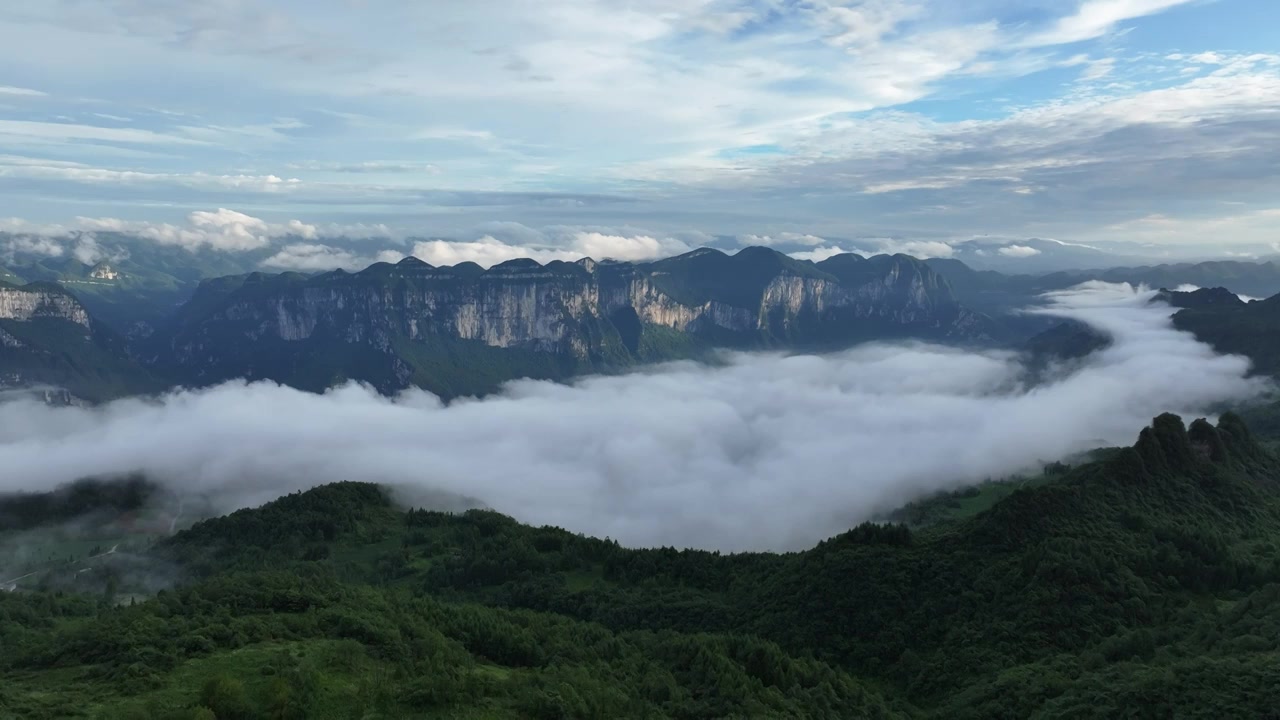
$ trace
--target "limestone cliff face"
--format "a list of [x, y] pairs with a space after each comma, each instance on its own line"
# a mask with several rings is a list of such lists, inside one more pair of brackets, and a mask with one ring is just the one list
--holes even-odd
[[134, 392], [143, 392], [157, 388], [152, 378], [129, 354], [123, 338], [93, 318], [77, 298], [57, 285], [42, 283], [14, 286], [0, 283], [0, 390], [39, 388], [41, 399], [52, 403], [63, 397], [99, 401]]
[[88, 328], [90, 323], [89, 316], [84, 307], [73, 297], [64, 292], [52, 289], [26, 286], [22, 287], [0, 287], [0, 319], [23, 321], [29, 321], [35, 318], [60, 318]]
[[[576, 263], [515, 260], [485, 270], [473, 264], [436, 268], [412, 257], [395, 265], [382, 263], [355, 274], [338, 271], [314, 277], [253, 275], [234, 280], [221, 279], [201, 288], [176, 325], [161, 335], [157, 358], [170, 357], [181, 365], [225, 364], [263, 364], [251, 353], [254, 345], [277, 353], [305, 347], [310, 354], [340, 345], [362, 348], [393, 358], [389, 373], [406, 382], [416, 371], [404, 348], [437, 348], [455, 341], [496, 349], [549, 353], [590, 366], [604, 358], [637, 351], [646, 328], [666, 328], [702, 344], [742, 347], [829, 344], [883, 336], [967, 337], [982, 333], [981, 318], [960, 308], [945, 281], [921, 262], [905, 256], [865, 258], [846, 256], [817, 264], [800, 262], [765, 248], [749, 248], [732, 256], [710, 249], [647, 264], [582, 261]], [[300, 354], [289, 367], [310, 362]]]
[[501, 348], [524, 346], [549, 352], [575, 339], [574, 333], [579, 324], [597, 318], [600, 313], [598, 279], [583, 267], [564, 264], [550, 271], [534, 263], [508, 263], [483, 273], [434, 268], [414, 259], [392, 266], [375, 267], [376, 275], [332, 273], [305, 284], [281, 287], [265, 298], [252, 296], [237, 300], [209, 321], [246, 321], [252, 324], [251, 338], [271, 337], [287, 341], [309, 340], [319, 333], [353, 343], [370, 343], [385, 350], [393, 338], [416, 340], [442, 336], [474, 341]]

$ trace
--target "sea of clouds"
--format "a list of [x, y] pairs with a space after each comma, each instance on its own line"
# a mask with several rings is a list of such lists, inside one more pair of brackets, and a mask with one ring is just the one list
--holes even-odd
[[671, 363], [624, 375], [583, 378], [571, 384], [517, 380], [492, 397], [445, 403], [416, 389], [390, 399], [353, 383], [316, 395], [265, 382], [241, 382], [88, 408], [51, 407], [29, 399], [0, 403], [0, 492], [47, 489], [83, 477], [140, 472], [181, 492], [206, 495], [221, 511], [258, 504], [292, 491], [339, 480], [369, 481], [471, 497], [527, 523], [555, 525], [635, 546], [686, 546], [730, 551], [799, 549], [922, 495], [1016, 472], [1099, 446], [1130, 443], [1154, 415], [1167, 411], [1193, 416], [1262, 392], [1262, 381], [1248, 377], [1247, 359], [1220, 355], [1171, 325], [1169, 306], [1151, 302], [1153, 292], [1124, 285], [1090, 283], [1045, 296], [1045, 306], [1030, 311], [1079, 320], [1112, 336], [1111, 346], [1037, 384], [1030, 384], [1021, 356], [1011, 352], [965, 350], [921, 343], [870, 344], [828, 355], [732, 354], [721, 364]]

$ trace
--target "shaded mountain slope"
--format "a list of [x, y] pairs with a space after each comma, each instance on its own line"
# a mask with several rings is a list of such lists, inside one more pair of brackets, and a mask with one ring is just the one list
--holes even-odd
[[50, 283], [32, 283], [20, 286], [0, 283], [0, 387], [56, 386], [86, 400], [97, 400], [159, 389], [161, 385], [129, 355], [124, 338], [91, 316], [77, 298], [60, 286]]
[[206, 384], [234, 377], [267, 378], [314, 391], [349, 378], [369, 382], [385, 393], [416, 385], [447, 396], [486, 392], [512, 377], [560, 378], [654, 361], [696, 356], [715, 348], [832, 348], [868, 339], [915, 337], [953, 341], [988, 341], [1001, 330], [986, 318], [961, 307], [946, 281], [921, 261], [902, 255], [866, 259], [847, 255], [817, 264], [798, 261], [766, 248], [748, 248], [732, 256], [709, 248], [648, 264], [512, 260], [485, 270], [471, 263], [437, 268], [412, 257], [394, 265], [381, 262], [357, 273], [337, 271], [316, 276], [254, 274], [204, 281], [186, 306], [145, 347], [149, 362], [190, 383]]
[[1247, 303], [1239, 302], [1187, 302], [1173, 318], [1174, 325], [1180, 329], [1194, 333], [1197, 338], [1213, 346], [1218, 352], [1245, 355], [1250, 359], [1256, 372], [1273, 375], [1280, 372], [1280, 294], [1264, 300]]

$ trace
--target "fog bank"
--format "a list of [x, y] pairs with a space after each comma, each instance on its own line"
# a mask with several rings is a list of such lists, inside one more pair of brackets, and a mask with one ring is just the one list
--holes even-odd
[[723, 367], [677, 362], [622, 376], [584, 378], [571, 386], [525, 380], [512, 383], [498, 396], [443, 405], [431, 394], [413, 390], [391, 400], [354, 384], [317, 396], [269, 383], [229, 383], [204, 390], [175, 392], [158, 400], [122, 400], [99, 408], [49, 407], [29, 399], [0, 403], [0, 491], [44, 489], [88, 475], [138, 472], [188, 491], [209, 493], [226, 509], [260, 503], [290, 491], [342, 479], [394, 483], [472, 496], [527, 523], [555, 525], [636, 546], [671, 545], [732, 550], [801, 548], [924, 493], [999, 476], [1103, 444], [1128, 444], [1160, 412], [1202, 413], [1216, 402], [1245, 399], [1263, 389], [1241, 357], [1221, 356], [1170, 325], [1171, 308], [1149, 302], [1153, 292], [1124, 285], [1089, 283], [1049, 295], [1039, 312], [1080, 320], [1113, 335], [1115, 342], [1063, 377], [1028, 389], [1020, 359], [1011, 353], [965, 351], [922, 343], [866, 345], [831, 355], [734, 354]]

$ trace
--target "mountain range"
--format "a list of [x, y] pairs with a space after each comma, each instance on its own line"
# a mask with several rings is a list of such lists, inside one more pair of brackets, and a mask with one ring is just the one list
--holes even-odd
[[[487, 269], [471, 263], [438, 268], [412, 257], [395, 264], [377, 263], [358, 273], [337, 271], [316, 275], [251, 273], [203, 280], [187, 303], [130, 346], [136, 366], [178, 384], [204, 385], [231, 378], [268, 379], [315, 391], [346, 380], [366, 381], [385, 393], [417, 385], [447, 397], [488, 392], [514, 377], [563, 378], [586, 372], [610, 371], [648, 362], [703, 356], [713, 349], [827, 349], [869, 339], [911, 337], [960, 342], [993, 342], [1003, 331], [999, 324], [958, 304], [946, 280], [925, 263], [905, 255], [866, 257], [845, 254], [819, 263], [801, 262], [767, 248], [749, 248], [732, 255], [707, 248], [653, 263], [508, 261]], [[72, 324], [89, 313], [74, 301], [63, 318]]]
[[[412, 256], [398, 263], [377, 263], [358, 272], [334, 271], [319, 274], [247, 272], [196, 280], [221, 266], [213, 258], [177, 269], [186, 250], [170, 249], [87, 265], [68, 257], [22, 267], [23, 274], [57, 277], [60, 283], [5, 284], [8, 302], [0, 307], [5, 346], [0, 348], [0, 385], [58, 385], [85, 399], [98, 400], [171, 385], [202, 386], [233, 378], [266, 379], [317, 392], [347, 379], [367, 382], [386, 394], [417, 385], [447, 398], [487, 393], [514, 378], [564, 379], [585, 373], [613, 372], [646, 363], [685, 358], [707, 358], [718, 349], [828, 350], [867, 340], [909, 338], [970, 345], [1025, 348], [1038, 357], [1077, 357], [1096, 347], [1080, 329], [1018, 311], [1037, 302], [1040, 294], [1095, 279], [1172, 288], [1229, 286], [1234, 293], [1271, 296], [1280, 291], [1280, 268], [1271, 263], [1217, 262], [1028, 275], [978, 271], [954, 259], [919, 260], [905, 255], [838, 255], [820, 262], [800, 261], [768, 248], [753, 247], [731, 254], [708, 248], [648, 263], [511, 260], [486, 269], [471, 262], [436, 268]], [[1208, 337], [1214, 330], [1183, 318], [1187, 328]], [[1265, 316], [1270, 304], [1249, 312]]]

